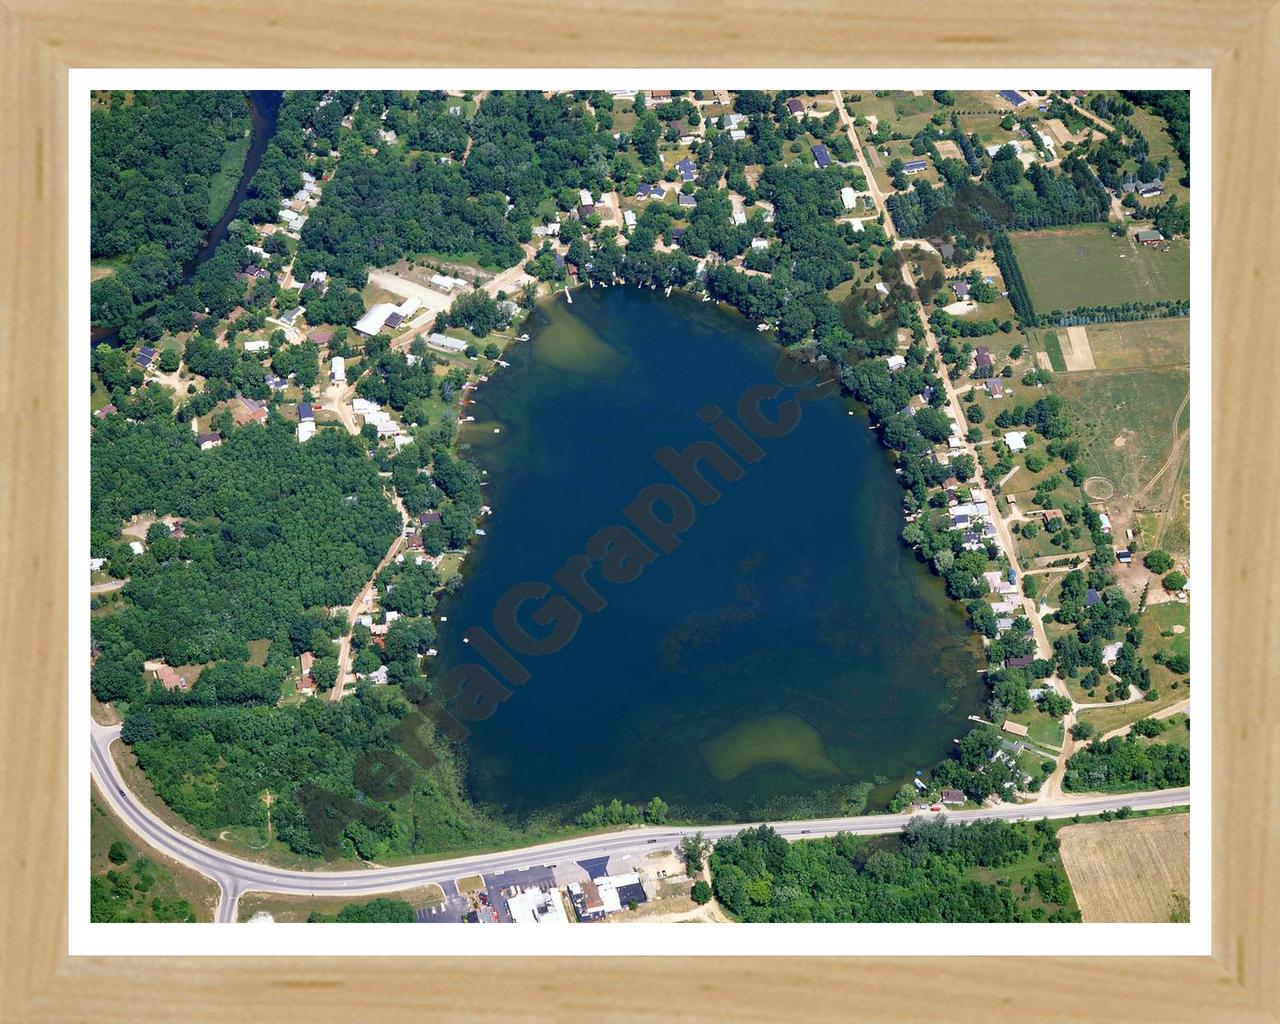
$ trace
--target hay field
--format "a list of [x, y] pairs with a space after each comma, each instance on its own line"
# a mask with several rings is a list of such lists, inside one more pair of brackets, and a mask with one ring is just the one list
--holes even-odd
[[1127, 302], [1190, 298], [1190, 248], [1186, 239], [1172, 242], [1168, 253], [1112, 236], [1106, 224], [1091, 223], [1067, 227], [1010, 233], [1009, 237], [1037, 313], [1082, 306], [1117, 305]]
[[1184, 897], [1190, 895], [1189, 814], [1171, 814], [1154, 817], [1066, 826], [1058, 831], [1062, 859], [1085, 922], [1168, 922], [1178, 909], [1177, 893]]

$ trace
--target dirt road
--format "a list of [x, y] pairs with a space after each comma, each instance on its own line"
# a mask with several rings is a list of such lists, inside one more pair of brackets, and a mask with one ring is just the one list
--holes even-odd
[[525, 272], [524, 263], [536, 254], [536, 250], [531, 243], [527, 243], [522, 246], [525, 255], [523, 259], [514, 266], [503, 271], [492, 278], [484, 285], [484, 290], [491, 296], [496, 298], [499, 292], [504, 292], [509, 296], [519, 292], [528, 282], [536, 282], [536, 279]]
[[[1188, 712], [1190, 708], [1190, 698], [1185, 698], [1176, 703], [1153, 713], [1148, 717], [1161, 720], [1166, 719], [1178, 714]], [[1132, 723], [1107, 732], [1100, 737], [1098, 741], [1103, 741], [1128, 734], [1132, 729]]]
[[372, 591], [375, 587], [377, 578], [404, 548], [406, 543], [403, 531], [409, 524], [409, 515], [400, 497], [391, 488], [390, 497], [401, 518], [401, 530], [369, 578], [348, 607], [346, 633], [338, 642], [338, 677], [330, 696], [331, 701], [339, 701], [343, 698], [346, 686], [353, 678], [351, 668], [351, 636], [357, 618], [363, 613]]

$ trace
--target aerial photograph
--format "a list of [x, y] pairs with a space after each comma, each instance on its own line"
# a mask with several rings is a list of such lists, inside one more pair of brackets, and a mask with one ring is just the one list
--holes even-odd
[[614, 925], [632, 923], [1178, 923], [1191, 921], [1191, 129], [1188, 91], [1089, 90], [101, 90], [89, 96], [89, 681], [72, 717], [77, 744], [90, 701], [88, 830], [90, 922]]

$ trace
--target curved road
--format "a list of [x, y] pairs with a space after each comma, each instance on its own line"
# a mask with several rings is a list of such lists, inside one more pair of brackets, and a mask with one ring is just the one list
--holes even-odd
[[[285, 869], [244, 860], [211, 848], [175, 830], [146, 808], [126, 786], [111, 755], [109, 746], [119, 738], [121, 727], [91, 723], [91, 772], [104, 798], [128, 826], [159, 852], [216, 881], [222, 892], [215, 920], [220, 923], [235, 923], [240, 895], [249, 890], [304, 895], [336, 895], [367, 896], [453, 880], [464, 874], [484, 874], [627, 852], [645, 853], [655, 844], [671, 848], [684, 836], [696, 831], [694, 827], [650, 826], [547, 843], [511, 851], [502, 851], [395, 867], [316, 872]], [[982, 819], [1020, 820], [1047, 816], [1088, 815], [1125, 806], [1142, 810], [1190, 804], [1189, 787], [1155, 792], [1100, 796], [1066, 797], [1051, 802], [946, 812], [949, 820], [961, 822]], [[843, 832], [866, 834], [889, 833], [903, 829], [913, 814], [859, 816], [772, 823], [776, 831], [792, 840], [806, 834], [818, 837]], [[708, 826], [701, 830], [710, 841], [730, 835], [754, 823]]]

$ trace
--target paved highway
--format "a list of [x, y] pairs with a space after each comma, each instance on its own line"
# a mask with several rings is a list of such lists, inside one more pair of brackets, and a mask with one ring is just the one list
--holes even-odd
[[[216, 919], [220, 923], [235, 922], [239, 897], [248, 890], [293, 894], [366, 896], [452, 880], [464, 874], [487, 874], [536, 865], [550, 865], [607, 855], [648, 852], [655, 846], [672, 847], [695, 827], [651, 826], [554, 842], [525, 848], [387, 868], [363, 868], [341, 871], [305, 871], [282, 869], [237, 858], [180, 833], [148, 810], [126, 786], [110, 753], [110, 745], [119, 738], [120, 726], [104, 726], [93, 722], [91, 738], [91, 771], [104, 798], [129, 826], [158, 851], [214, 880], [222, 889]], [[946, 812], [948, 819], [960, 822], [981, 819], [1020, 820], [1048, 816], [1088, 815], [1125, 806], [1148, 809], [1190, 804], [1189, 787], [1162, 791], [1109, 796], [1065, 797], [1055, 802]], [[807, 834], [816, 837], [842, 832], [878, 834], [900, 831], [913, 815], [872, 815], [771, 823], [780, 834], [793, 839]], [[736, 833], [748, 824], [706, 826], [700, 830], [712, 840]]]

